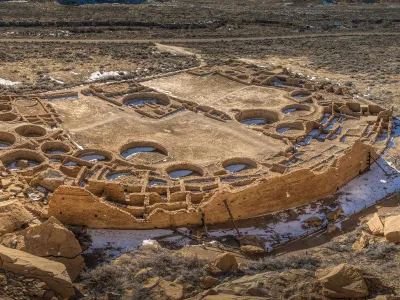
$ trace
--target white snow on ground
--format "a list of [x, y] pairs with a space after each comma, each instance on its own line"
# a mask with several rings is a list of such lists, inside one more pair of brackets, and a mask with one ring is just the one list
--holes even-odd
[[97, 72], [92, 73], [89, 78], [89, 81], [95, 81], [105, 77], [112, 76], [119, 76], [121, 75], [118, 73], [122, 73], [126, 74], [127, 72], [116, 71], [112, 71], [104, 72], [97, 71]]
[[49, 78], [53, 81], [60, 84], [64, 84], [64, 82], [60, 80], [58, 80], [50, 76]]
[[88, 229], [87, 232], [92, 238], [92, 243], [88, 250], [85, 251], [85, 253], [91, 253], [95, 249], [110, 248], [110, 254], [115, 257], [120, 255], [130, 250], [137, 249], [143, 242], [148, 243], [147, 241], [155, 238], [173, 234], [173, 230], [165, 230], [161, 229], [151, 230], [119, 230], [97, 229]]
[[15, 82], [1, 78], [0, 79], [0, 85], [12, 86], [20, 84], [22, 82]]
[[[338, 201], [341, 205], [344, 211], [341, 218], [336, 225], [340, 228], [343, 219], [372, 205], [392, 193], [400, 191], [400, 171], [393, 167], [391, 163], [380, 157], [378, 160], [379, 165], [390, 175], [388, 176], [376, 163], [372, 165], [371, 170], [354, 179], [341, 189], [339, 191]], [[325, 219], [325, 215], [319, 213], [321, 206], [317, 201], [317, 207], [312, 209], [311, 204], [305, 206], [305, 213], [299, 216], [298, 220], [289, 220], [284, 216], [277, 223], [268, 225], [268, 228], [258, 228], [254, 227], [244, 228], [240, 228], [240, 233], [248, 235], [255, 235], [265, 239], [267, 241], [265, 245], [267, 249], [271, 249], [273, 246], [277, 246], [310, 233], [306, 229], [302, 228], [303, 221], [310, 217], [315, 216]], [[388, 147], [394, 147], [394, 138], [400, 136], [400, 120], [394, 120], [395, 129], [393, 129]], [[229, 235], [236, 235], [236, 230], [218, 230], [209, 232], [211, 237], [219, 237]], [[300, 211], [299, 208], [294, 210]], [[277, 214], [283, 215], [278, 212]]]

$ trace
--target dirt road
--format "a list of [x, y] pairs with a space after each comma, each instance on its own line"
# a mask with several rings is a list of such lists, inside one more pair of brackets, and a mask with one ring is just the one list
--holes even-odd
[[383, 32], [359, 32], [343, 33], [301, 34], [281, 36], [270, 36], [248, 37], [232, 37], [226, 38], [222, 37], [218, 38], [204, 38], [182, 39], [107, 39], [68, 39], [46, 38], [0, 38], [0, 41], [5, 42], [35, 42], [48, 43], [52, 42], [63, 43], [201, 43], [225, 41], [227, 42], [234, 41], [244, 41], [265, 40], [286, 39], [309, 38], [324, 38], [335, 37], [339, 38], [342, 37], [373, 36], [399, 36], [400, 32], [393, 33]]

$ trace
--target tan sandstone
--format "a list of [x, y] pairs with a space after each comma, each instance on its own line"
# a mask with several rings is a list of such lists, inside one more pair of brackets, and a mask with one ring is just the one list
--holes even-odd
[[390, 242], [396, 243], [400, 243], [400, 215], [398, 216], [392, 216], [388, 217], [385, 219], [384, 232], [385, 238]]
[[361, 269], [348, 264], [341, 264], [331, 269], [319, 270], [316, 273], [316, 275], [323, 287], [323, 292], [324, 296], [332, 298], [362, 298], [368, 296], [369, 292], [363, 277], [363, 273]]
[[75, 293], [73, 285], [64, 265], [60, 263], [36, 256], [30, 254], [25, 252], [0, 246], [0, 266], [1, 268], [16, 274], [21, 274], [27, 277], [37, 278], [43, 281], [55, 292], [66, 298], [73, 296]]
[[24, 224], [28, 222], [34, 218], [17, 200], [13, 200], [0, 203], [0, 236], [4, 234], [12, 232], [19, 228]]
[[377, 235], [383, 235], [384, 233], [384, 226], [378, 214], [376, 212], [373, 217], [367, 222], [367, 224], [372, 234]]

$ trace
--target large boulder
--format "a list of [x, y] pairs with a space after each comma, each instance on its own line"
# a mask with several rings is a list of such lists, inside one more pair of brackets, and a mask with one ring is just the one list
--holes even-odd
[[323, 288], [323, 293], [325, 297], [332, 298], [362, 298], [368, 296], [369, 292], [366, 284], [364, 280], [362, 270], [356, 267], [352, 266], [348, 264], [341, 264], [331, 269], [319, 270], [315, 273], [320, 282]]
[[12, 232], [19, 228], [33, 219], [33, 216], [23, 207], [21, 203], [16, 200], [11, 200], [9, 201], [0, 202], [0, 236], [4, 234]]
[[234, 272], [238, 270], [238, 264], [234, 255], [230, 253], [223, 253], [214, 261], [214, 265], [223, 272]]
[[400, 215], [396, 216], [390, 216], [385, 219], [384, 232], [385, 237], [387, 241], [395, 243], [400, 243]]
[[367, 224], [370, 230], [373, 235], [383, 235], [384, 233], [384, 226], [378, 214], [376, 212], [373, 217], [367, 222]]
[[0, 246], [0, 268], [13, 273], [23, 275], [26, 277], [36, 278], [41, 280], [46, 283], [49, 288], [60, 295], [64, 298], [68, 298], [74, 295], [75, 293], [73, 285], [64, 265], [47, 259], [35, 256], [25, 252]]
[[[75, 237], [73, 233], [66, 228], [54, 217], [51, 217], [45, 222], [14, 234], [4, 237], [0, 242], [4, 245], [24, 251], [36, 256], [45, 257], [51, 260], [59, 262], [65, 265], [69, 274], [71, 279], [75, 280], [79, 273], [85, 266], [83, 257], [81, 255], [82, 250], [78, 241]], [[16, 240], [18, 244], [14, 244]]]

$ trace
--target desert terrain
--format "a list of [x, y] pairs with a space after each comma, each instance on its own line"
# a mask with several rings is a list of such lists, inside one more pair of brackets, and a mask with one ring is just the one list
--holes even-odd
[[400, 164], [400, 3], [396, 1], [236, 1], [183, 0], [111, 1], [0, 1], [0, 299], [207, 299], [400, 299], [400, 212], [399, 208]]

